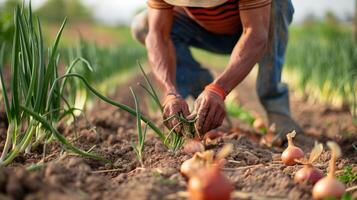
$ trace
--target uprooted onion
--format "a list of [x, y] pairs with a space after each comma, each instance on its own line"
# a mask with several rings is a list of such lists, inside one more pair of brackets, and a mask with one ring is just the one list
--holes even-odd
[[342, 196], [345, 191], [345, 187], [344, 184], [337, 180], [335, 176], [335, 167], [337, 158], [341, 156], [341, 150], [339, 146], [334, 142], [328, 142], [327, 144], [331, 150], [331, 159], [329, 165], [329, 171], [328, 175], [317, 182], [313, 188], [312, 195], [313, 193], [313, 199], [321, 199], [334, 198], [338, 199]]
[[207, 169], [204, 169], [197, 175], [190, 178], [188, 186], [189, 196], [189, 200], [229, 200], [233, 190], [233, 186], [229, 179], [224, 176], [220, 171], [219, 165], [214, 165]]
[[263, 129], [267, 127], [266, 126], [263, 119], [261, 117], [257, 117], [254, 121], [253, 123], [253, 127], [257, 130]]
[[188, 140], [185, 144], [183, 150], [185, 153], [192, 154], [199, 152], [203, 152], [204, 150], [204, 145], [199, 141], [192, 139], [190, 140]]
[[296, 164], [295, 160], [298, 159], [300, 159], [304, 157], [304, 153], [300, 148], [295, 146], [293, 142], [293, 137], [295, 137], [296, 133], [295, 131], [292, 132], [287, 134], [288, 146], [284, 151], [281, 156], [282, 162], [286, 165], [290, 166]]
[[213, 157], [214, 155], [213, 151], [206, 151], [204, 152], [200, 152], [196, 153], [193, 157], [183, 162], [183, 163], [180, 168], [180, 170], [181, 174], [187, 177], [191, 177], [196, 174], [201, 170], [207, 168], [212, 165], [213, 161]]
[[323, 145], [319, 143], [315, 143], [315, 146], [311, 152], [308, 161], [307, 159], [295, 160], [298, 162], [304, 165], [304, 167], [296, 172], [294, 177], [294, 181], [300, 183], [306, 182], [315, 183], [319, 180], [324, 176], [322, 171], [319, 169], [313, 166], [313, 162], [317, 160], [317, 159], [321, 154], [323, 150]]
[[189, 199], [192, 200], [229, 200], [233, 190], [233, 186], [229, 179], [222, 174], [220, 170], [222, 163], [223, 165], [223, 160], [232, 150], [232, 145], [227, 145], [217, 154], [216, 158], [215, 163], [207, 167], [202, 169], [195, 174], [191, 177], [190, 177], [188, 185]]

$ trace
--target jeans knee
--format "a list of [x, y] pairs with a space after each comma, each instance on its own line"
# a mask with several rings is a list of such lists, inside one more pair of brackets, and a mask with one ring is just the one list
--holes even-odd
[[132, 21], [131, 26], [131, 33], [133, 38], [138, 41], [142, 44], [145, 45], [145, 39], [148, 33], [148, 15], [147, 10], [145, 10], [136, 15]]

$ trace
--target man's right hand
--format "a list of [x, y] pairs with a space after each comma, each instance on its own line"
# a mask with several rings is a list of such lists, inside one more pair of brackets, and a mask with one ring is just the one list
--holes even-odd
[[175, 132], [180, 133], [183, 127], [182, 125], [177, 125], [181, 122], [175, 117], [169, 120], [165, 120], [173, 116], [178, 116], [182, 115], [186, 118], [189, 114], [189, 110], [188, 105], [184, 99], [178, 94], [174, 93], [170, 93], [164, 98], [163, 105], [163, 117], [165, 121], [165, 123], [164, 123], [170, 130], [175, 127]]

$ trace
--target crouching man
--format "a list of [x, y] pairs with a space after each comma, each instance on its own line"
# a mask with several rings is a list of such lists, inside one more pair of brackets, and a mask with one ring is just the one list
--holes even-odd
[[[201, 135], [220, 126], [225, 116], [224, 99], [248, 74], [256, 63], [259, 63], [259, 69], [256, 88], [259, 98], [267, 113], [269, 124], [275, 123], [277, 133], [273, 143], [281, 143], [285, 138], [285, 134], [294, 129], [301, 134], [301, 130], [291, 117], [290, 113], [288, 91], [287, 86], [281, 82], [281, 74], [288, 37], [288, 27], [291, 21], [294, 10], [290, 0], [147, 0], [148, 9], [135, 17], [132, 28], [133, 34], [136, 39], [146, 46], [150, 65], [156, 78], [163, 89], [164, 95], [163, 103], [164, 109], [164, 118], [177, 114], [181, 114], [185, 116], [192, 114], [197, 116], [196, 126]], [[230, 54], [230, 59], [224, 71], [218, 76], [213, 78], [210, 72], [201, 66], [193, 57], [190, 51], [190, 47], [195, 47], [219, 54]], [[185, 98], [190, 95], [195, 98], [194, 110], [190, 114]], [[179, 122], [174, 119], [169, 122], [168, 127], [173, 127]]]

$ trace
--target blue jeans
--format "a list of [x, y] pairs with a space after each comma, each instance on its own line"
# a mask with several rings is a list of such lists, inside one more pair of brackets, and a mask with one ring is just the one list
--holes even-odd
[[[240, 33], [229, 35], [215, 34], [208, 31], [203, 28], [187, 16], [177, 15], [174, 20], [171, 36], [176, 50], [177, 68], [177, 86], [180, 93], [183, 97], [191, 96], [196, 97], [201, 93], [205, 86], [213, 81], [212, 76], [209, 71], [201, 66], [192, 56], [190, 51], [190, 47], [195, 47], [219, 54], [230, 54], [240, 37]], [[260, 101], [266, 110], [265, 111], [290, 116], [288, 88], [287, 85], [281, 82], [281, 75], [285, 57], [285, 53], [288, 40], [288, 27], [292, 20], [294, 9], [291, 0], [272, 0], [272, 8], [270, 28], [270, 39], [267, 52], [259, 62], [259, 68], [257, 80], [257, 93]]]
[[[230, 54], [240, 37], [241, 33], [237, 33], [232, 35], [219, 34], [215, 34], [206, 30], [199, 25], [187, 16], [176, 14], [174, 20], [171, 35], [176, 51], [177, 68], [176, 83], [180, 93], [184, 98], [190, 95], [195, 98], [202, 92], [205, 86], [213, 81], [213, 77], [209, 71], [201, 66], [193, 57], [189, 47], [195, 47], [219, 54]], [[288, 40], [288, 27], [292, 20], [294, 9], [291, 0], [272, 0], [271, 22], [270, 25], [268, 50], [264, 56], [259, 62], [259, 68], [257, 80], [257, 91], [260, 101], [265, 108], [267, 112], [280, 114], [290, 116], [288, 89], [287, 85], [281, 82], [281, 75], [285, 57], [285, 53]], [[146, 21], [144, 12], [141, 18], [135, 19], [133, 24], [134, 36], [141, 42], [147, 33], [147, 28], [144, 23], [140, 23], [140, 21]], [[136, 24], [144, 24], [141, 28]]]

